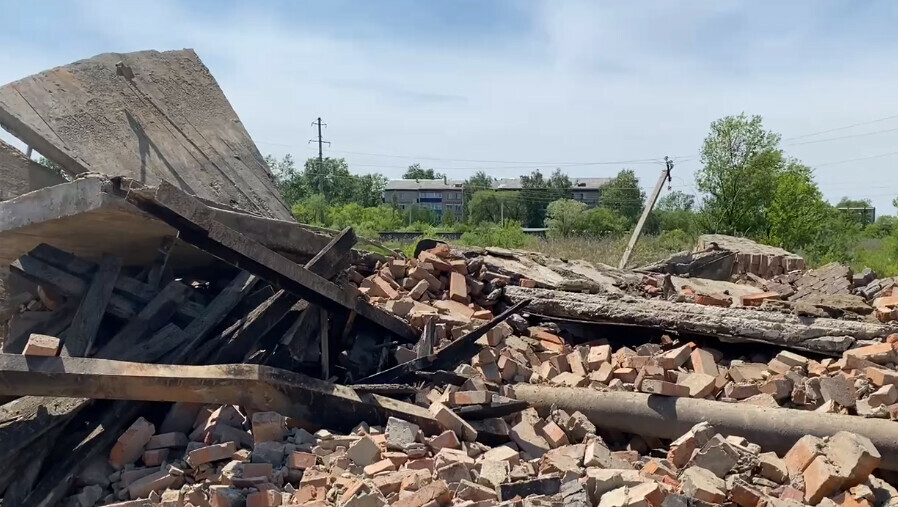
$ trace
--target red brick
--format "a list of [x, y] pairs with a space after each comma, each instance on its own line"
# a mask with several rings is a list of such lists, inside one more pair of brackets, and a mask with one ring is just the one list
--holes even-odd
[[160, 449], [148, 450], [143, 453], [142, 460], [145, 466], [151, 467], [161, 465], [167, 458], [171, 450], [167, 448]]
[[188, 443], [188, 438], [184, 433], [176, 432], [156, 434], [147, 442], [145, 448], [149, 450], [167, 448], [177, 448], [186, 447]]
[[169, 474], [168, 470], [161, 470], [152, 474], [143, 477], [135, 481], [128, 486], [128, 492], [131, 499], [136, 499], [146, 497], [153, 491], [161, 491], [166, 489], [174, 483], [177, 478]]
[[286, 424], [285, 417], [275, 412], [257, 412], [252, 415], [252, 430], [254, 442], [256, 444], [263, 442], [282, 440], [286, 432]]
[[470, 298], [467, 291], [466, 280], [463, 274], [453, 271], [450, 275], [449, 296], [451, 300], [466, 304], [470, 302]]
[[364, 467], [364, 471], [365, 475], [371, 477], [379, 474], [385, 472], [391, 471], [395, 471], [396, 467], [394, 463], [389, 459], [383, 459], [377, 462], [376, 462]]
[[613, 371], [613, 377], [619, 379], [625, 383], [634, 383], [638, 375], [638, 371], [633, 368], [618, 368]]
[[388, 281], [379, 275], [374, 275], [368, 279], [371, 281], [372, 285], [371, 295], [377, 297], [383, 297], [389, 299], [397, 299], [399, 295], [396, 289], [395, 290]]
[[452, 271], [452, 265], [444, 259], [428, 251], [423, 251], [418, 255], [418, 260], [423, 263], [430, 263], [436, 270], [446, 272]]
[[676, 369], [683, 365], [690, 358], [692, 349], [689, 343], [663, 353], [656, 359], [659, 366], [665, 369]]
[[812, 435], [806, 435], [798, 440], [783, 458], [790, 475], [796, 475], [802, 473], [813, 460], [818, 456], [822, 454], [823, 443], [822, 439]]
[[248, 495], [246, 501], [246, 507], [277, 507], [282, 505], [282, 496], [278, 491], [272, 490], [268, 490], [264, 491], [257, 491]]
[[492, 398], [492, 393], [488, 391], [457, 391], [449, 394], [449, 403], [453, 406], [459, 406], [483, 404], [487, 404], [491, 402]]
[[289, 457], [287, 463], [288, 468], [303, 470], [313, 467], [315, 465], [317, 458], [314, 454], [298, 451], [293, 451]]
[[805, 482], [805, 501], [815, 506], [822, 499], [830, 496], [839, 491], [845, 482], [846, 477], [842, 475], [838, 468], [827, 459], [825, 455], [818, 456], [807, 466], [802, 474]]
[[192, 467], [196, 467], [202, 464], [229, 459], [237, 449], [236, 442], [229, 442], [202, 447], [189, 452], [186, 459], [187, 463]]
[[445, 481], [441, 480], [431, 483], [418, 490], [412, 495], [396, 501], [390, 507], [423, 507], [426, 505], [447, 505], [451, 499], [451, 494]]
[[710, 295], [706, 294], [695, 294], [695, 302], [702, 305], [713, 306], [728, 307], [732, 305], [732, 299], [728, 296], [721, 294]]
[[553, 421], [548, 421], [539, 427], [539, 434], [549, 443], [552, 448], [555, 448], [569, 444], [569, 441], [564, 431]]
[[457, 436], [452, 430], [447, 430], [439, 435], [432, 438], [428, 443], [434, 453], [439, 452], [442, 448], [459, 449], [461, 446]]
[[109, 463], [116, 467], [120, 468], [127, 464], [132, 464], [142, 456], [145, 446], [152, 437], [155, 431], [154, 425], [142, 417], [140, 417], [120, 436], [111, 450], [109, 457]]
[[599, 345], [590, 347], [587, 356], [587, 366], [591, 371], [595, 371], [605, 363], [610, 363], [611, 353], [611, 349], [610, 345]]
[[269, 463], [242, 463], [243, 477], [246, 478], [252, 478], [257, 477], [270, 478], [273, 473], [273, 466]]
[[765, 300], [777, 300], [782, 298], [777, 292], [762, 292], [762, 293], [743, 295], [740, 299], [742, 305], [748, 307], [760, 307]]
[[558, 353], [563, 353], [565, 344], [563, 340], [558, 336], [542, 329], [534, 328], [530, 328], [530, 337], [539, 341], [542, 347], [547, 350]]
[[690, 396], [689, 388], [683, 385], [679, 385], [669, 382], [658, 380], [653, 380], [649, 379], [642, 382], [640, 391], [647, 393], [665, 396], [686, 397]]
[[879, 387], [886, 385], [893, 385], [898, 386], [898, 373], [883, 368], [869, 367], [864, 370], [867, 377], [869, 378], [871, 383]]
[[56, 356], [58, 353], [60, 342], [58, 338], [50, 336], [32, 333], [27, 342], [23, 351], [23, 355], [30, 356], [42, 356], [47, 357]]
[[696, 373], [701, 373], [711, 375], [716, 377], [719, 373], [717, 365], [712, 354], [709, 352], [700, 348], [695, 348], [690, 355], [690, 360], [693, 368]]

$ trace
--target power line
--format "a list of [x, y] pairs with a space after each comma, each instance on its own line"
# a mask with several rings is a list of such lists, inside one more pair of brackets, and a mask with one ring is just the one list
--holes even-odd
[[784, 139], [784, 141], [788, 141], [795, 140], [838, 131], [845, 130], [856, 127], [877, 123], [894, 119], [898, 119], [898, 115], [894, 115], [883, 118], [862, 122], [815, 132], [805, 134]]

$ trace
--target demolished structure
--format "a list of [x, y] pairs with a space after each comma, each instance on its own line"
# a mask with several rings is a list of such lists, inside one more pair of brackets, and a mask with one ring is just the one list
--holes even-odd
[[[896, 505], [898, 497], [898, 282], [834, 265], [808, 270], [800, 256], [736, 238], [702, 237], [696, 250], [632, 271], [501, 248], [460, 249], [439, 243], [411, 258], [388, 250], [363, 252], [353, 231], [316, 231], [292, 221], [255, 146], [213, 78], [191, 50], [98, 56], [0, 87], [0, 123], [76, 178], [69, 182], [31, 179], [0, 204], [0, 264], [9, 268], [0, 285], [0, 402], [0, 506], [147, 506], [429, 506]], [[38, 169], [20, 155], [0, 159], [0, 177]]]

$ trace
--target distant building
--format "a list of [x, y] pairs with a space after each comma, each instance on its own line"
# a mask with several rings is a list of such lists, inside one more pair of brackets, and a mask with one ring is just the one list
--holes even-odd
[[382, 195], [385, 204], [396, 206], [403, 211], [411, 206], [418, 206], [432, 210], [438, 218], [442, 218], [443, 213], [450, 212], [454, 214], [457, 221], [462, 219], [464, 203], [463, 181], [455, 181], [439, 179], [433, 180], [389, 180]]
[[[441, 217], [446, 212], [453, 212], [457, 220], [462, 220], [464, 204], [464, 181], [439, 179], [431, 180], [389, 180], [382, 195], [385, 204], [394, 205], [403, 210], [411, 206], [419, 206], [433, 210], [437, 217]], [[612, 180], [612, 178], [572, 178], [571, 199], [584, 203], [591, 207], [597, 206], [600, 200], [601, 188]], [[504, 178], [494, 180], [493, 189], [499, 191], [521, 191], [522, 187], [520, 178]]]
[[[597, 206], [600, 200], [601, 188], [605, 185], [612, 181], [612, 178], [571, 178], [571, 199], [584, 203], [591, 207]], [[493, 189], [500, 191], [519, 191], [523, 189], [520, 178], [502, 178], [494, 180], [493, 185]]]

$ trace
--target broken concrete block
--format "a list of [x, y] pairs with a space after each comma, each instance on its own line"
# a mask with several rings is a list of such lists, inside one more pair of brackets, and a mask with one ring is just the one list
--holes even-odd
[[724, 477], [735, 466], [739, 459], [740, 455], [738, 450], [721, 436], [717, 434], [709, 440], [693, 457], [692, 464], [710, 471], [719, 477]]
[[855, 407], [857, 394], [852, 382], [842, 375], [837, 375], [832, 377], [824, 377], [820, 378], [820, 391], [825, 401], [832, 401], [843, 407]]
[[347, 457], [355, 464], [364, 467], [380, 460], [381, 451], [379, 447], [372, 438], [365, 436], [350, 445], [346, 452]]
[[391, 450], [402, 450], [407, 446], [415, 442], [419, 431], [419, 426], [404, 420], [389, 416], [385, 430], [387, 448]]
[[829, 438], [826, 444], [825, 453], [829, 460], [837, 466], [845, 477], [845, 486], [850, 487], [864, 482], [871, 473], [878, 467], [881, 460], [881, 455], [869, 439], [862, 435], [844, 431], [840, 431]]

